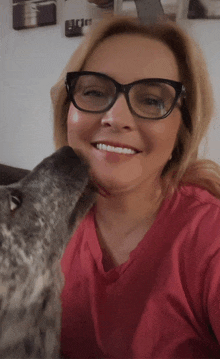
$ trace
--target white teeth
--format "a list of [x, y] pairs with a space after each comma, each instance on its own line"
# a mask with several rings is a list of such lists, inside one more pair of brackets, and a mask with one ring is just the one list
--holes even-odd
[[102, 144], [103, 143], [98, 143], [97, 145], [96, 143], [96, 148], [100, 150], [104, 150], [106, 151], [119, 153], [126, 154], [133, 154], [137, 153], [137, 152], [131, 149], [127, 148], [116, 147], [108, 145]]

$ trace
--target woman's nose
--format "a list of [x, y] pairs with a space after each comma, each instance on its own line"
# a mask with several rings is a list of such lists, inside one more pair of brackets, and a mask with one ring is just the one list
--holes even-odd
[[136, 126], [134, 117], [129, 108], [125, 97], [123, 94], [120, 94], [113, 106], [105, 113], [104, 113], [101, 121], [102, 125], [107, 127], [111, 127], [116, 130], [133, 130]]

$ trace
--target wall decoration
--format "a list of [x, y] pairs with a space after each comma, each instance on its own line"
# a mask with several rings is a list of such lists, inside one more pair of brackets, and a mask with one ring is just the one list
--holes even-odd
[[13, 0], [13, 29], [18, 30], [38, 27], [43, 26], [56, 24], [56, 0]]
[[63, 9], [62, 7], [63, 18], [64, 32], [66, 37], [75, 37], [84, 35], [93, 22], [101, 19], [106, 11], [112, 11], [112, 8], [109, 9], [101, 8], [92, 3], [88, 2], [88, 0], [63, 0]]
[[150, 23], [155, 21], [158, 16], [164, 16], [163, 5], [164, 5], [169, 18], [174, 18], [176, 15], [177, 0], [102, 0], [98, 1], [88, 0], [63, 0], [63, 18], [65, 36], [70, 37], [84, 35], [91, 24], [98, 21], [110, 13], [135, 16], [138, 17], [142, 23]]
[[[106, 12], [113, 12], [117, 14], [137, 16], [144, 23], [148, 23], [153, 22], [159, 16], [163, 17], [164, 15], [171, 20], [176, 21], [186, 19], [220, 19], [220, 0], [104, 0], [100, 1], [100, 5], [95, 5], [92, 1], [94, 0], [63, 0], [64, 10], [65, 36], [69, 37], [76, 36], [82, 36], [93, 22], [104, 17]], [[93, 2], [97, 3], [99, 2], [95, 1]]]
[[[161, 3], [165, 16], [174, 21], [182, 19], [220, 19], [220, 0], [162, 0], [157, 0], [159, 7], [159, 1]], [[137, 8], [139, 3], [144, 5], [145, 4], [149, 6], [151, 4], [151, 0], [118, 0], [119, 2], [123, 2], [122, 7], [123, 13], [125, 9], [135, 9], [135, 5]], [[154, 0], [155, 6], [156, 10], [156, 0]]]
[[171, 20], [175, 21], [177, 16], [177, 14], [178, 0], [161, 0], [161, 4], [162, 4], [165, 15]]
[[189, 3], [188, 13], [187, 18], [190, 19], [220, 19], [220, 0], [190, 0]]
[[121, 12], [126, 15], [137, 15], [143, 23], [148, 23], [153, 22], [159, 17], [163, 17], [164, 15], [171, 20], [175, 21], [177, 16], [177, 12], [179, 0], [123, 0], [121, 6], [122, 10]]

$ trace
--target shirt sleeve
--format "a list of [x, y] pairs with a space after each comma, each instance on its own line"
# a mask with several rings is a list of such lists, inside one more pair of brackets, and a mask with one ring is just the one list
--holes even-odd
[[219, 206], [211, 209], [204, 219], [200, 229], [202, 241], [207, 243], [207, 247], [205, 251], [200, 253], [200, 259], [201, 277], [200, 277], [202, 286], [201, 289], [202, 304], [204, 319], [208, 328], [210, 333], [215, 337], [217, 342], [220, 344], [220, 211]]
[[[210, 328], [220, 345], [220, 249], [216, 247], [214, 251], [212, 256], [210, 252], [210, 260], [207, 264], [207, 273], [205, 276], [204, 288], [203, 303], [204, 311], [207, 316]], [[216, 241], [220, 242], [220, 236], [218, 236], [218, 240], [216, 237]]]

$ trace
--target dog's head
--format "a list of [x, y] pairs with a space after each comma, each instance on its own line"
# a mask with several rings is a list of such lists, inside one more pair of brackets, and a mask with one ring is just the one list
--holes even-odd
[[5, 265], [6, 272], [9, 267], [15, 267], [34, 260], [35, 256], [44, 261], [50, 261], [60, 256], [65, 248], [75, 224], [78, 218], [84, 214], [91, 205], [94, 199], [92, 190], [88, 189], [89, 175], [88, 165], [67, 145], [42, 161], [36, 168], [20, 181], [12, 185], [6, 186], [0, 186], [0, 262]]

